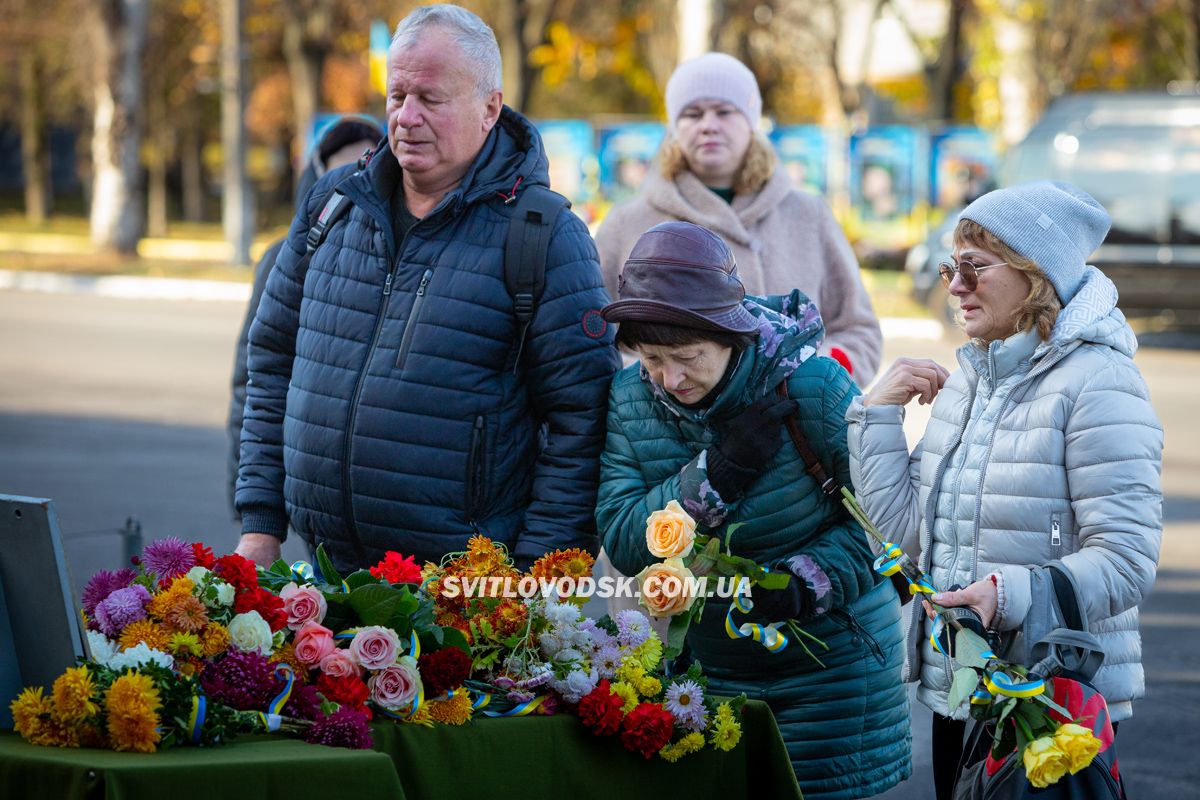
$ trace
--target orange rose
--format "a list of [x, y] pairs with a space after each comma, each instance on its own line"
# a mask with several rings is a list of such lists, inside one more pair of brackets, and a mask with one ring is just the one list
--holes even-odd
[[641, 604], [655, 617], [670, 617], [689, 611], [698, 596], [697, 578], [685, 567], [680, 559], [673, 558], [660, 563], [649, 566], [640, 572], [636, 577], [639, 582]]
[[692, 553], [695, 537], [695, 522], [680, 505], [677, 501], [671, 500], [664, 509], [653, 513], [647, 519], [646, 537], [648, 550], [655, 556], [663, 559], [677, 558], [685, 558]]

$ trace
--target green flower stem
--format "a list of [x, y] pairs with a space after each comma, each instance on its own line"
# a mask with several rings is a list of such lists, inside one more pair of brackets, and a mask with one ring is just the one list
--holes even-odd
[[806, 632], [793, 620], [787, 620], [787, 628], [794, 634], [795, 640], [814, 661], [823, 668], [827, 667], [812, 651], [803, 639], [806, 637], [811, 638], [827, 650], [829, 649], [826, 644], [810, 634]]

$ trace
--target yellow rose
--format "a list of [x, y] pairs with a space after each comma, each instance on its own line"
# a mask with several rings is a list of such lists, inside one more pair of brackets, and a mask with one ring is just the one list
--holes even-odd
[[646, 537], [648, 550], [655, 556], [663, 559], [677, 558], [685, 558], [692, 553], [695, 537], [695, 522], [680, 505], [677, 501], [671, 500], [664, 509], [653, 513], [647, 519]]
[[1069, 771], [1073, 775], [1089, 765], [1100, 749], [1100, 741], [1095, 737], [1090, 729], [1073, 723], [1061, 725], [1054, 737], [1055, 743], [1068, 757], [1070, 761]]
[[1055, 740], [1049, 737], [1041, 737], [1030, 742], [1023, 753], [1023, 762], [1028, 780], [1034, 787], [1044, 788], [1058, 781], [1067, 771], [1070, 764], [1070, 757], [1060, 749]]
[[695, 577], [678, 558], [671, 558], [661, 563], [652, 565], [643, 570], [636, 576], [640, 587], [640, 601], [653, 617], [671, 617], [690, 610], [696, 599]]

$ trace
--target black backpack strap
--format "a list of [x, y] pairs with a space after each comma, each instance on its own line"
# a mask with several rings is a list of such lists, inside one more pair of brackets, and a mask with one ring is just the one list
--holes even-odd
[[[315, 221], [310, 220], [310, 225], [305, 239], [306, 249], [297, 266], [298, 279], [303, 284], [306, 271], [313, 255], [325, 239], [332, 225], [346, 214], [353, 205], [353, 201], [340, 191], [341, 181], [326, 194], [320, 211]], [[342, 180], [347, 180], [358, 172], [356, 172]]]
[[[820, 460], [812, 449], [802, 432], [794, 415], [790, 414], [784, 418], [785, 426], [794, 445], [805, 464], [806, 471], [814, 478], [823, 493], [840, 504], [841, 485], [833, 478], [829, 476]], [[784, 399], [788, 398], [786, 379], [776, 387], [776, 392], [779, 397]]]
[[513, 300], [515, 316], [518, 330], [513, 368], [514, 373], [518, 368], [528, 330], [545, 285], [546, 262], [553, 228], [560, 212], [569, 206], [569, 200], [543, 186], [533, 185], [523, 190], [518, 197], [509, 224], [505, 254], [505, 278], [508, 291]]

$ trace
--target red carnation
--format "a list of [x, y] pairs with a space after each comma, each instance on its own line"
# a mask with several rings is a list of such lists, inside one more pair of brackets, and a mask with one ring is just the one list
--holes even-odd
[[335, 677], [322, 673], [318, 678], [316, 684], [318, 690], [326, 699], [336, 703], [345, 708], [354, 708], [362, 710], [370, 716], [370, 712], [364, 707], [370, 693], [366, 683], [356, 675], [349, 675], [341, 677]]
[[585, 726], [595, 734], [607, 736], [616, 734], [620, 728], [624, 716], [622, 712], [623, 698], [611, 691], [609, 682], [606, 678], [600, 682], [594, 690], [580, 700], [578, 707], [578, 715]]
[[211, 570], [215, 564], [215, 559], [212, 549], [199, 542], [192, 543], [193, 556], [197, 565]]
[[464, 651], [457, 647], [446, 647], [439, 650], [421, 655], [418, 660], [418, 666], [426, 696], [432, 698], [438, 697], [447, 690], [459, 687], [470, 676], [471, 658]]
[[236, 554], [228, 554], [216, 560], [213, 571], [240, 590], [247, 590], [257, 587], [257, 574], [254, 562]]
[[237, 592], [234, 609], [237, 614], [255, 611], [270, 625], [272, 632], [277, 631], [286, 626], [288, 619], [285, 609], [283, 600], [269, 591], [255, 586], [252, 590]]
[[673, 732], [674, 722], [673, 715], [658, 704], [642, 702], [623, 719], [621, 738], [623, 745], [632, 752], [641, 752], [646, 759], [650, 758], [669, 742]]
[[420, 567], [416, 564], [413, 556], [403, 557], [395, 551], [388, 551], [383, 560], [369, 570], [370, 574], [377, 579], [383, 579], [392, 584], [401, 583], [420, 583], [422, 579]]

